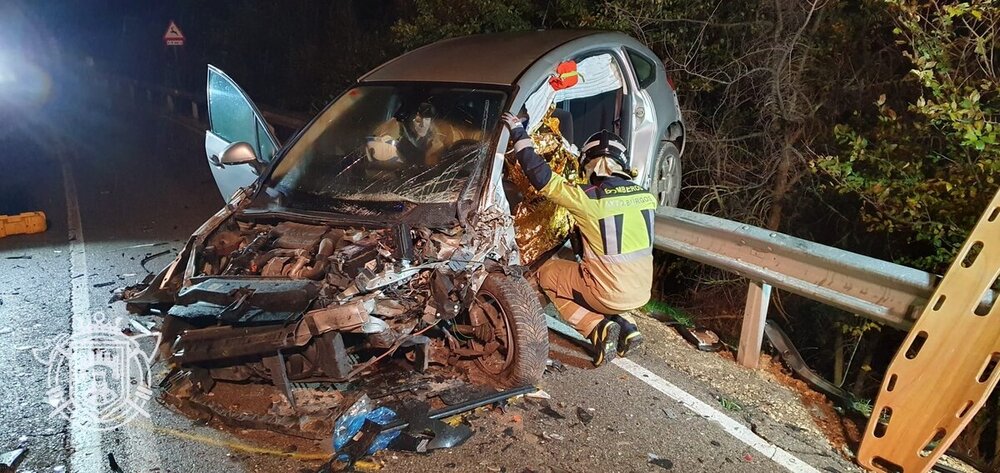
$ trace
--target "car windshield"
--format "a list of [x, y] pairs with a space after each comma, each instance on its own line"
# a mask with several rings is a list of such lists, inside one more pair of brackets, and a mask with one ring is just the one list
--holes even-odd
[[282, 204], [290, 207], [321, 211], [341, 208], [353, 202], [451, 203], [456, 201], [465, 184], [490, 148], [506, 96], [502, 91], [447, 86], [379, 85], [357, 87], [345, 93], [316, 119], [276, 166], [267, 183], [269, 194], [280, 193]]

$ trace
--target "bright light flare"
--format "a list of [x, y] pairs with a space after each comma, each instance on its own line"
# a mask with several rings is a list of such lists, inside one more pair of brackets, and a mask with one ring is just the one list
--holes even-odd
[[10, 83], [16, 81], [16, 76], [10, 64], [10, 59], [5, 55], [0, 54], [0, 85]]
[[50, 76], [45, 70], [21, 56], [0, 52], [0, 107], [6, 108], [24, 106], [37, 106], [43, 104], [50, 98], [52, 87], [52, 81]]

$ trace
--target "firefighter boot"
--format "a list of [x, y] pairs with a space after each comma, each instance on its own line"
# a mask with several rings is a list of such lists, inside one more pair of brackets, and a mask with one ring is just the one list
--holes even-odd
[[621, 329], [617, 323], [605, 318], [597, 325], [588, 338], [594, 347], [594, 357], [593, 362], [595, 366], [600, 366], [606, 362], [614, 359], [617, 349], [617, 344]]
[[621, 328], [617, 346], [617, 355], [623, 357], [640, 345], [644, 338], [636, 324], [619, 315], [613, 315], [608, 318], [618, 324]]

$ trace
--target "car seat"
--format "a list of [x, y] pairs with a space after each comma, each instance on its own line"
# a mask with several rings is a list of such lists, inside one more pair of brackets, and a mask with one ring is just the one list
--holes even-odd
[[574, 122], [573, 115], [567, 110], [555, 108], [551, 116], [559, 120], [559, 131], [564, 138], [572, 144], [574, 141]]

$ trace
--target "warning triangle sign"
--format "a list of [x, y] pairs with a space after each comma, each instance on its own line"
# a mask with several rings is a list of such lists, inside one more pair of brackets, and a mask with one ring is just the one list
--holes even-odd
[[163, 39], [167, 46], [183, 46], [185, 41], [184, 35], [174, 21], [170, 21], [166, 31], [164, 34]]

